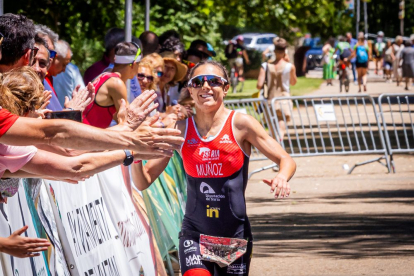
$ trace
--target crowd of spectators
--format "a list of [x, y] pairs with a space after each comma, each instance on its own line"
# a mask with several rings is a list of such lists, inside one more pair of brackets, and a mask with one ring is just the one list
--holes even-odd
[[[183, 141], [174, 125], [177, 120], [182, 120], [194, 114], [194, 104], [186, 88], [188, 68], [212, 56], [205, 41], [197, 40], [186, 51], [177, 31], [171, 30], [159, 36], [148, 31], [126, 43], [124, 29], [112, 28], [106, 33], [104, 41], [105, 50], [101, 59], [90, 66], [83, 76], [77, 66], [71, 62], [72, 51], [68, 42], [60, 39], [58, 34], [45, 25], [37, 25], [24, 15], [4, 14], [0, 19], [0, 203], [7, 203], [7, 198], [15, 195], [19, 187], [19, 178], [33, 177], [77, 183], [99, 172], [115, 166], [172, 155], [174, 150], [179, 148]], [[47, 240], [20, 236], [27, 230], [26, 226], [7, 237], [0, 237], [0, 251], [18, 257], [32, 257], [47, 249], [50, 244]], [[81, 114], [80, 120], [69, 116], [73, 112]], [[130, 93], [128, 93], [126, 83], [130, 79]], [[67, 119], [49, 119], [61, 116]]]

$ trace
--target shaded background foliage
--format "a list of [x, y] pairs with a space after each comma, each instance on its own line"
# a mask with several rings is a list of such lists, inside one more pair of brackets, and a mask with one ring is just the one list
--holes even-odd
[[[198, 38], [204, 39], [212, 44], [218, 53], [219, 60], [224, 58], [222, 41], [244, 32], [271, 32], [285, 37], [291, 42], [309, 31], [314, 36], [320, 36], [326, 38], [354, 30], [355, 26], [354, 18], [350, 17], [350, 12], [345, 10], [344, 0], [228, 0], [224, 1], [202, 0], [151, 0], [150, 29], [158, 34], [170, 29], [175, 29], [181, 34], [184, 42], [188, 48], [191, 41]], [[62, 39], [66, 40], [71, 44], [74, 55], [73, 60], [80, 68], [82, 72], [95, 61], [101, 58], [103, 50], [103, 39], [106, 31], [111, 27], [124, 27], [124, 10], [125, 0], [19, 0], [17, 1], [5, 1], [5, 12], [19, 13], [24, 14], [38, 23], [47, 25], [57, 32]], [[387, 36], [399, 35], [398, 4], [399, 0], [376, 0], [368, 4], [370, 32], [385, 31]], [[137, 36], [144, 31], [145, 13], [145, 0], [133, 0], [133, 35]], [[405, 25], [407, 34], [411, 33], [414, 19], [407, 16]], [[406, 1], [406, 15], [414, 13], [414, 1]]]

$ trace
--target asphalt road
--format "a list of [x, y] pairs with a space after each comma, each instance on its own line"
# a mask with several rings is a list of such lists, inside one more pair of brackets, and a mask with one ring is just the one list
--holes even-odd
[[[289, 199], [281, 200], [273, 199], [266, 184], [261, 183], [261, 179], [273, 177], [275, 173], [269, 170], [253, 175], [249, 183], [246, 193], [248, 213], [252, 226], [254, 238], [253, 258], [250, 275], [414, 275], [414, 155], [399, 155], [395, 157], [397, 174], [388, 174], [386, 168], [377, 163], [371, 164], [356, 168], [352, 175], [347, 175], [343, 165], [351, 166], [355, 163], [367, 160], [377, 156], [352, 156], [297, 158], [298, 171], [291, 182], [293, 193]], [[252, 161], [249, 169], [254, 169], [271, 163], [268, 161]]]

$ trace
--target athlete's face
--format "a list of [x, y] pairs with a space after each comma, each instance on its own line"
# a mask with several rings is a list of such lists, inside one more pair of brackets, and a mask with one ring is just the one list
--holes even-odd
[[[203, 110], [220, 107], [223, 103], [225, 97], [229, 88], [229, 84], [211, 87], [208, 82], [209, 81], [204, 81], [203, 85], [199, 88], [189, 87], [189, 91], [195, 103], [195, 107]], [[193, 76], [206, 75], [213, 75], [220, 76], [224, 78], [223, 74], [220, 68], [211, 64], [206, 64], [199, 67], [194, 71]]]

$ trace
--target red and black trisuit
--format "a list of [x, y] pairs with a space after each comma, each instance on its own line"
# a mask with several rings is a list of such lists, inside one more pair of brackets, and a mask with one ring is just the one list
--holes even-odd
[[[250, 224], [246, 214], [245, 193], [248, 177], [248, 169], [249, 157], [244, 152], [234, 137], [233, 128], [233, 123], [235, 112], [231, 111], [218, 134], [208, 139], [204, 139], [199, 135], [193, 118], [187, 118], [187, 123], [184, 143], [181, 150], [187, 181], [187, 205], [180, 235], [180, 242], [179, 253], [182, 276], [202, 275], [248, 275], [252, 249], [252, 236]], [[248, 239], [247, 253], [228, 266], [223, 268], [212, 262], [200, 260], [199, 233], [212, 236]]]

